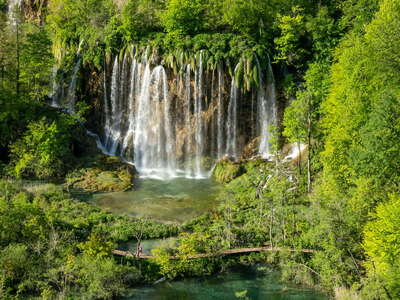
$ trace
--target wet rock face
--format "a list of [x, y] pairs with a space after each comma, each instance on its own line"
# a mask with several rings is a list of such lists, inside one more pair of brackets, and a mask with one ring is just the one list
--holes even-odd
[[98, 155], [93, 162], [91, 167], [82, 168], [74, 171], [67, 175], [66, 182], [67, 187], [88, 192], [116, 192], [131, 190], [134, 186], [133, 182], [135, 177], [136, 171], [133, 166], [123, 163], [119, 158], [102, 155]]

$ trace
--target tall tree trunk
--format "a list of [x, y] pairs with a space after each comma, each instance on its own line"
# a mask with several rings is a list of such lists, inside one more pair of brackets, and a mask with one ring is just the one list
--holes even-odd
[[299, 142], [297, 142], [298, 154], [298, 161], [297, 166], [298, 164], [298, 171], [300, 176], [302, 174], [301, 165], [301, 161], [302, 157], [301, 152], [301, 145], [300, 147], [301, 143]]
[[311, 193], [311, 150], [312, 152], [311, 145], [312, 126], [311, 109], [311, 96], [309, 96], [308, 99], [308, 112], [307, 119], [308, 117], [307, 134], [307, 144], [308, 148], [307, 165], [307, 187], [308, 193]]

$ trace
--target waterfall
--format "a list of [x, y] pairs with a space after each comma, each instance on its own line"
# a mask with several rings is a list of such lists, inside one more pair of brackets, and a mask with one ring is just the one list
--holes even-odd
[[20, 13], [21, 7], [22, 9], [23, 0], [8, 0], [8, 18], [10, 25], [15, 26], [16, 26], [18, 17], [19, 17], [18, 14]]
[[215, 69], [213, 69], [211, 75], [211, 90], [210, 99], [207, 101], [210, 102], [212, 107], [210, 108], [212, 109], [211, 114], [211, 122], [210, 122], [208, 130], [210, 130], [211, 134], [210, 136], [211, 138], [211, 145], [210, 150], [211, 156], [214, 156], [217, 151], [216, 146], [217, 148], [216, 142], [217, 144], [217, 137], [216, 122], [215, 117], [216, 113], [215, 108], [218, 103], [217, 104], [218, 99], [216, 98], [215, 97]]
[[[267, 82], [265, 82], [261, 73], [259, 76], [260, 86], [257, 97], [258, 99], [258, 119], [260, 131], [260, 136], [259, 155], [266, 159], [270, 158], [272, 155], [269, 142], [271, 138], [271, 134], [270, 127], [277, 124], [276, 116], [277, 114], [276, 107], [276, 94], [275, 81], [271, 65], [269, 62], [267, 72]], [[258, 61], [257, 60], [258, 68], [261, 69]]]
[[203, 144], [203, 117], [202, 119], [203, 111], [203, 104], [202, 106], [203, 98], [203, 52], [200, 52], [199, 57], [200, 62], [198, 70], [196, 71], [195, 86], [195, 111], [196, 129], [195, 140], [196, 144], [195, 167], [195, 177], [199, 178], [203, 177], [202, 162], [204, 145]]
[[78, 74], [80, 67], [81, 63], [81, 59], [80, 56], [74, 66], [72, 74], [71, 81], [68, 88], [67, 97], [67, 103], [69, 112], [75, 112], [76, 92], [76, 87]]
[[56, 65], [54, 65], [52, 69], [52, 73], [51, 78], [52, 86], [51, 90], [48, 95], [51, 100], [50, 106], [55, 107], [59, 107], [59, 101], [58, 94], [60, 86], [57, 80], [57, 75], [58, 69]]
[[185, 119], [186, 140], [185, 147], [185, 172], [188, 176], [192, 176], [191, 165], [191, 157], [192, 141], [192, 137], [191, 114], [191, 67], [189, 63], [186, 68], [185, 79], [185, 104], [186, 104], [184, 113]]
[[103, 97], [104, 101], [103, 105], [104, 117], [104, 131], [105, 143], [103, 144], [107, 145], [107, 141], [110, 136], [111, 132], [111, 121], [110, 106], [108, 101], [107, 90], [107, 71], [105, 68], [104, 72], [103, 83], [104, 95]]
[[121, 123], [120, 114], [121, 111], [119, 105], [119, 64], [118, 57], [116, 57], [113, 66], [112, 71], [111, 84], [110, 107], [108, 108], [108, 104], [107, 97], [105, 97], [105, 109], [108, 115], [106, 115], [105, 136], [105, 147], [110, 150], [107, 151], [112, 155], [116, 155], [117, 148], [119, 143], [120, 135], [120, 127]]
[[[147, 54], [141, 57], [137, 55], [133, 56], [126, 54], [121, 62], [117, 57], [110, 66], [109, 78], [104, 74], [104, 130], [102, 148], [105, 153], [121, 156], [125, 160], [135, 165], [141, 176], [154, 178], [165, 179], [182, 176], [189, 178], [206, 178], [209, 174], [212, 164], [227, 155], [237, 160], [242, 154], [242, 147], [260, 136], [261, 140], [259, 147], [260, 155], [267, 157], [269, 133], [268, 126], [275, 121], [275, 89], [272, 78], [272, 67], [267, 70], [267, 80], [261, 79], [262, 84], [256, 93], [242, 93], [234, 78], [227, 82], [222, 64], [213, 72], [206, 71], [205, 53], [200, 52], [196, 59], [197, 65], [185, 64], [175, 78], [169, 78], [163, 65], [154, 65]], [[241, 118], [238, 114], [240, 108]]]
[[147, 63], [145, 69], [143, 77], [141, 91], [138, 100], [135, 129], [134, 152], [134, 162], [137, 168], [142, 175], [146, 176], [166, 178], [175, 176], [177, 167], [176, 162], [175, 141], [171, 116], [171, 102], [169, 98], [167, 77], [163, 66], [157, 66], [152, 72], [150, 69], [150, 64]]
[[237, 129], [238, 119], [237, 115], [238, 99], [239, 88], [237, 87], [235, 82], [235, 78], [232, 78], [230, 98], [228, 110], [227, 125], [226, 129], [227, 135], [227, 142], [226, 155], [233, 158], [237, 159]]
[[126, 135], [125, 136], [123, 143], [121, 154], [125, 155], [128, 150], [130, 143], [133, 143], [133, 139], [135, 126], [135, 108], [134, 103], [135, 105], [135, 99], [137, 88], [137, 82], [139, 81], [137, 73], [138, 64], [136, 59], [133, 59], [131, 70], [131, 75], [129, 92], [128, 101], [128, 130]]
[[147, 147], [151, 147], [151, 146], [148, 140], [149, 137], [146, 130], [148, 128], [150, 129], [153, 124], [150, 124], [150, 105], [149, 101], [150, 95], [150, 86], [151, 74], [150, 65], [146, 63], [141, 86], [141, 90], [138, 98], [137, 113], [137, 117], [135, 121], [135, 128], [134, 151], [134, 160], [137, 168], [143, 169], [148, 166], [148, 157], [150, 154]]
[[[171, 116], [171, 104], [168, 93], [168, 87], [167, 76], [163, 67], [159, 66], [157, 70], [157, 80], [161, 80], [163, 94], [164, 114], [164, 118], [165, 122], [164, 127], [166, 137], [166, 141], [167, 165], [167, 171], [169, 176], [175, 176], [176, 168], [175, 145], [175, 141]], [[161, 155], [158, 156], [161, 157]]]
[[223, 116], [224, 118], [223, 111], [224, 113], [223, 101], [222, 96], [224, 83], [223, 80], [223, 75], [221, 66], [219, 64], [218, 69], [218, 108], [217, 112], [218, 114], [217, 120], [218, 119], [217, 125], [218, 123], [217, 130], [217, 145], [218, 151], [217, 156], [218, 158], [222, 158], [224, 154], [224, 148], [223, 150], [224, 140], [223, 131], [225, 127], [223, 123]]

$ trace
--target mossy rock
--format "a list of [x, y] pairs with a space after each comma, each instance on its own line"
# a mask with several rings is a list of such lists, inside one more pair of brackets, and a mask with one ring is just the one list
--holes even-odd
[[223, 184], [231, 182], [231, 181], [240, 176], [245, 172], [245, 170], [241, 164], [239, 163], [232, 162], [228, 160], [223, 160], [219, 162], [218, 162], [213, 171], [212, 176], [215, 181], [219, 183], [223, 183]]
[[67, 187], [94, 193], [95, 192], [116, 192], [125, 191], [133, 188], [133, 184], [134, 176], [136, 172], [134, 167], [126, 164], [116, 157], [111, 157], [104, 155], [99, 155], [92, 163], [90, 167], [79, 169], [67, 175], [66, 182]]
[[274, 168], [275, 164], [274, 162], [269, 161], [262, 159], [257, 159], [255, 160], [249, 160], [245, 162], [242, 164], [244, 169], [246, 173], [256, 172], [263, 173], [267, 173], [271, 171]]

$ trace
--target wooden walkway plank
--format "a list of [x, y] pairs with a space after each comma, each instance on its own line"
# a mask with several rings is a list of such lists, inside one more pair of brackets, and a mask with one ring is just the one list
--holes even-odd
[[[291, 252], [314, 253], [318, 251], [310, 249], [295, 249], [276, 247], [260, 247], [258, 248], [244, 248], [232, 249], [220, 251], [213, 253], [206, 253], [193, 255], [188, 257], [188, 259], [204, 258], [211, 257], [221, 256], [235, 254], [242, 254], [260, 252], [281, 252], [286, 251]], [[141, 259], [153, 259], [156, 257], [152, 256], [141, 255], [138, 257], [131, 253], [131, 252], [119, 250], [114, 250], [111, 252], [115, 255], [125, 257], [129, 257]], [[168, 258], [172, 260], [180, 259], [180, 257], [172, 256]]]

